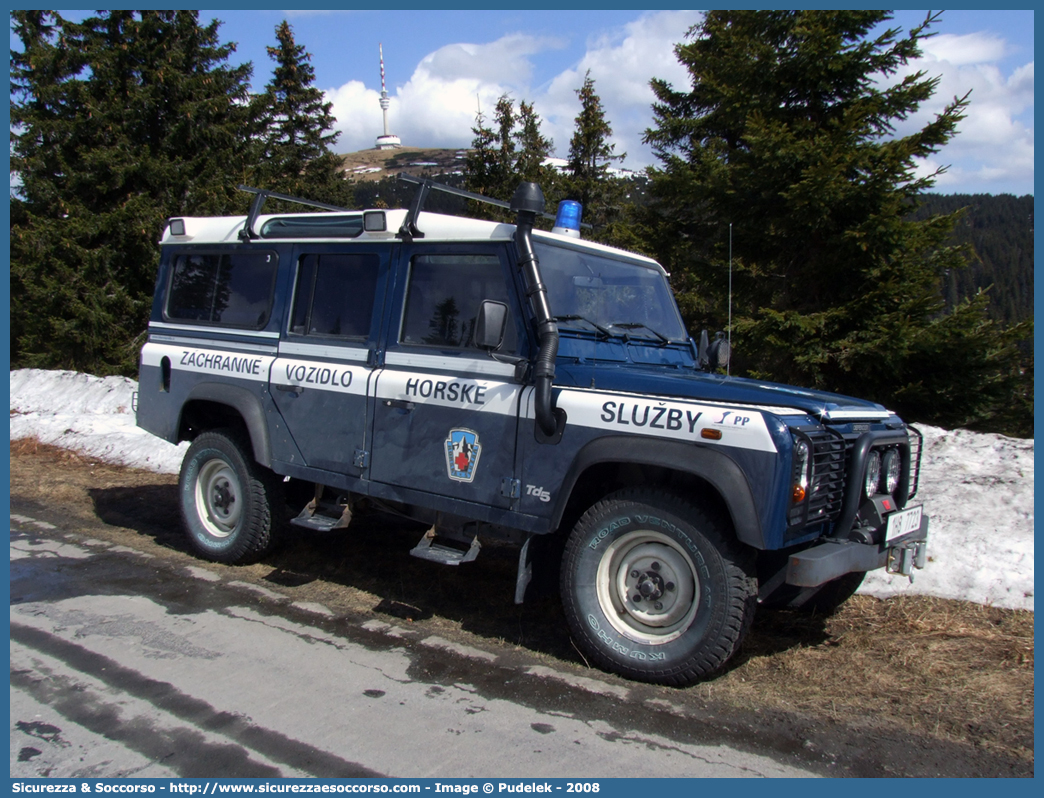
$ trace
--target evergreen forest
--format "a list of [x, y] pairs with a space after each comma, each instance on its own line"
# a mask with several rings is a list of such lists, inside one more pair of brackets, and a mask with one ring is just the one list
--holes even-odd
[[968, 266], [945, 274], [943, 286], [948, 307], [953, 307], [980, 291], [989, 292], [988, 315], [1006, 326], [1033, 319], [1034, 197], [1030, 195], [1019, 197], [1008, 195], [924, 194], [912, 216], [918, 219], [964, 211], [956, 223], [950, 239], [950, 244], [969, 246], [971, 257]]

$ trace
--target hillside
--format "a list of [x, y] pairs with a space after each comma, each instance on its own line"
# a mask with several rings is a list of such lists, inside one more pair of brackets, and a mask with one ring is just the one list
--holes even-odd
[[967, 269], [946, 275], [945, 289], [947, 302], [951, 306], [983, 289], [989, 289], [990, 302], [989, 313], [992, 318], [1008, 325], [1033, 318], [1034, 283], [1034, 238], [1033, 233], [1034, 197], [1030, 195], [1019, 197], [1008, 195], [947, 195], [925, 194], [913, 218], [922, 219], [930, 215], [951, 213], [963, 208], [966, 213], [956, 226], [951, 244], [971, 245], [974, 255]]
[[424, 148], [406, 146], [393, 150], [383, 150], [371, 149], [342, 154], [344, 175], [355, 182], [374, 182], [403, 172], [419, 176], [459, 172], [462, 167], [466, 150], [454, 149]]

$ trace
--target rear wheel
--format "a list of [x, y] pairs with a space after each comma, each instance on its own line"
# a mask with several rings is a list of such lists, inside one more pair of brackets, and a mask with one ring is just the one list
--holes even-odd
[[641, 489], [617, 492], [592, 507], [579, 521], [568, 539], [561, 577], [563, 603], [570, 629], [580, 649], [598, 666], [633, 679], [671, 685], [687, 685], [716, 671], [736, 652], [752, 621], [757, 594], [752, 555], [728, 535], [726, 525], [670, 493]]
[[251, 561], [260, 557], [271, 547], [281, 505], [279, 485], [273, 474], [254, 462], [249, 448], [232, 431], [221, 430], [202, 433], [192, 443], [183, 461], [179, 481], [180, 506], [185, 527], [193, 547], [205, 558], [232, 564]]

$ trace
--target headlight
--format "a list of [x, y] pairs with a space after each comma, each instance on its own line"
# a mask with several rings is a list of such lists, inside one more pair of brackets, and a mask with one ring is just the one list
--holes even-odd
[[871, 451], [867, 457], [864, 488], [866, 497], [869, 498], [876, 494], [881, 472], [881, 455], [876, 451]]
[[886, 451], [883, 456], [881, 463], [881, 470], [884, 476], [884, 482], [885, 492], [889, 494], [894, 494], [899, 484], [901, 467], [901, 462], [898, 450], [893, 448]]
[[808, 443], [804, 440], [795, 440], [792, 497], [792, 504], [799, 504], [806, 498], [808, 486], [808, 470], [810, 452]]

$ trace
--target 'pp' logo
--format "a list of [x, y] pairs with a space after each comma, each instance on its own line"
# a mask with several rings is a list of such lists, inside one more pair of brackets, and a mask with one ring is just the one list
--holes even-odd
[[474, 479], [481, 451], [478, 433], [467, 429], [452, 429], [445, 442], [448, 473], [450, 479], [457, 481], [471, 483]]

